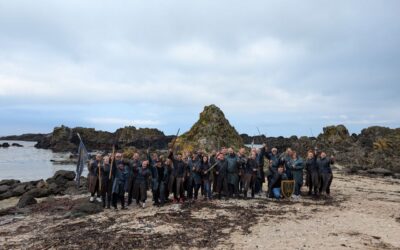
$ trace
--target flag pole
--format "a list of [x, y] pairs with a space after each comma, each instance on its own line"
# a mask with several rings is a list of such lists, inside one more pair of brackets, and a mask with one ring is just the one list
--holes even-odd
[[113, 166], [115, 155], [115, 145], [114, 143], [111, 157], [110, 171], [109, 176], [109, 180], [111, 180], [112, 176], [112, 172]]

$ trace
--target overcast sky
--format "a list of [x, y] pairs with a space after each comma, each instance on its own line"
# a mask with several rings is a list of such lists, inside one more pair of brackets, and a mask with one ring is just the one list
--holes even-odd
[[351, 132], [358, 132], [363, 128], [374, 125], [400, 127], [400, 1], [347, 1], [242, 1], [207, 1], [203, 0], [183, 1], [53, 1], [36, 1], [0, 0], [0, 135], [16, 134], [30, 132], [49, 132], [57, 125], [93, 127], [97, 129], [112, 131], [127, 124], [142, 127], [156, 127], [168, 134], [174, 134], [178, 128], [186, 132], [194, 122], [205, 105], [217, 104], [240, 133], [258, 134], [256, 127], [268, 135], [317, 135], [325, 125], [345, 124]]

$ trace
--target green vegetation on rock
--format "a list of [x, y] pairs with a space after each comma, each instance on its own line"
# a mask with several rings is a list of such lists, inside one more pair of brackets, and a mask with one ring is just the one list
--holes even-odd
[[243, 146], [243, 141], [241, 137], [233, 126], [231, 126], [221, 109], [214, 105], [205, 106], [205, 108], [200, 114], [199, 120], [193, 125], [189, 131], [183, 134], [177, 139], [176, 146], [178, 150], [189, 151], [196, 149], [199, 149], [209, 151], [225, 146], [226, 147], [232, 147], [236, 149]]

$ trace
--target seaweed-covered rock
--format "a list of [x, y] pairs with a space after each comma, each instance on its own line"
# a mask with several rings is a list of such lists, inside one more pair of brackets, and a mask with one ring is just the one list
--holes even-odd
[[208, 105], [204, 109], [200, 114], [199, 120], [193, 125], [189, 131], [181, 135], [177, 140], [176, 145], [179, 149], [183, 150], [204, 149], [209, 151], [224, 146], [238, 148], [243, 146], [243, 140], [233, 126], [231, 126], [229, 122], [225, 117], [224, 113], [215, 105]]
[[37, 204], [37, 202], [35, 198], [31, 195], [27, 194], [23, 194], [25, 195], [22, 195], [17, 205], [18, 208], [23, 208], [30, 205]]
[[323, 132], [324, 133], [320, 134], [319, 139], [327, 143], [335, 144], [340, 143], [346, 140], [350, 139], [350, 135], [348, 130], [347, 129], [344, 125], [338, 125], [336, 126], [331, 126], [325, 127], [323, 128]]
[[89, 202], [89, 200], [85, 198], [86, 199], [81, 200], [72, 207], [71, 212], [71, 216], [74, 217], [78, 217], [93, 214], [99, 213], [103, 211], [103, 209], [101, 203], [93, 202]]

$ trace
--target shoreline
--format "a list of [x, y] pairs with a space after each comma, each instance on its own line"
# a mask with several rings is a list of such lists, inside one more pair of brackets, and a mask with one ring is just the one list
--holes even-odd
[[389, 178], [371, 178], [363, 176], [351, 176], [335, 171], [332, 187], [332, 199], [315, 199], [305, 196], [298, 201], [283, 200], [279, 202], [264, 198], [231, 200], [225, 201], [214, 200], [210, 202], [200, 201], [194, 203], [170, 204], [160, 208], [150, 205], [144, 209], [135, 207], [117, 211], [107, 210], [89, 215], [76, 217], [68, 217], [69, 210], [62, 205], [75, 202], [86, 202], [89, 198], [88, 193], [44, 199], [21, 214], [7, 214], [1, 216], [7, 223], [0, 225], [1, 244], [9, 248], [26, 248], [37, 249], [50, 247], [61, 248], [97, 248], [116, 249], [120, 247], [155, 248], [162, 246], [166, 248], [187, 248], [248, 249], [267, 248], [271, 249], [294, 248], [306, 248], [317, 249], [326, 248], [345, 249], [349, 247], [357, 249], [400, 249], [400, 241], [397, 236], [400, 229], [400, 212], [397, 207], [400, 202], [400, 180]]

